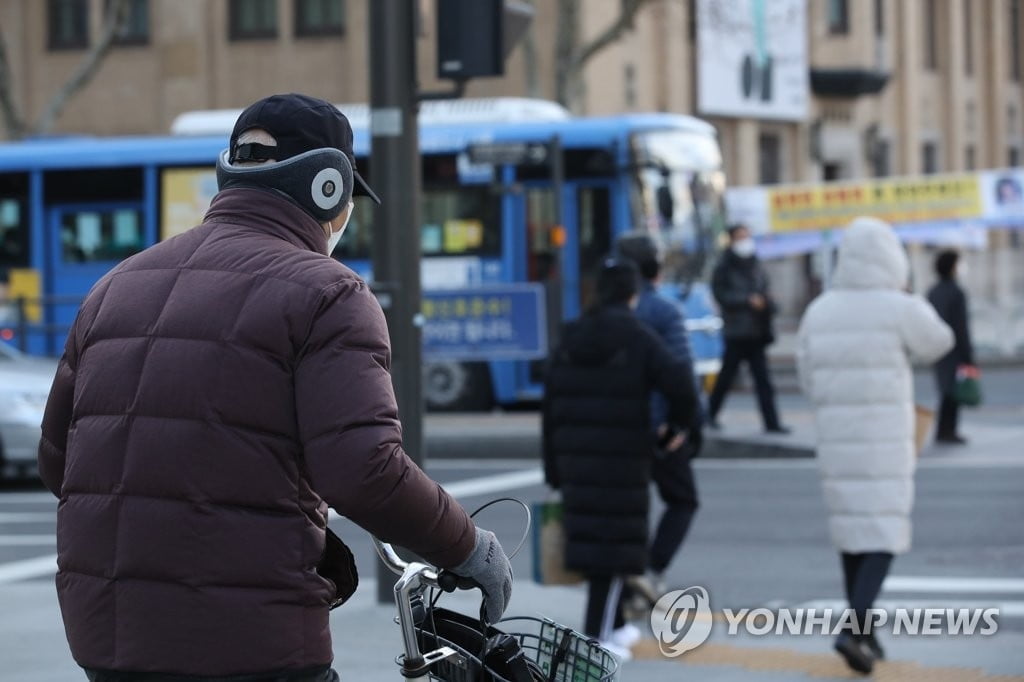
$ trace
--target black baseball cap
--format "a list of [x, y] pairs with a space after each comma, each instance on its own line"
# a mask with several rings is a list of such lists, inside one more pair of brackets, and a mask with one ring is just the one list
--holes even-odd
[[[381, 203], [379, 198], [357, 171], [353, 148], [353, 132], [347, 117], [331, 103], [307, 95], [292, 93], [271, 96], [251, 104], [238, 117], [231, 135], [229, 159], [232, 163], [238, 160], [272, 160], [281, 161], [312, 150], [328, 147], [337, 149], [347, 156], [353, 168], [354, 182], [353, 195], [369, 196], [377, 204]], [[237, 145], [240, 134], [253, 129], [263, 129], [276, 139], [276, 146], [253, 144]]]

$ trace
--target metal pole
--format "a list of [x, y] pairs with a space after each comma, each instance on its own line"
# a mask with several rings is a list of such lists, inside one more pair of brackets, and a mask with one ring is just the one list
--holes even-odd
[[[390, 331], [392, 351], [392, 379], [403, 427], [403, 445], [410, 457], [421, 465], [423, 460], [421, 367], [421, 331], [417, 321], [420, 310], [420, 238], [419, 197], [421, 177], [416, 111], [416, 0], [375, 0], [369, 4], [370, 22], [371, 184], [383, 200], [375, 214], [373, 252], [374, 288], [382, 302]], [[381, 603], [393, 601], [394, 574], [378, 563], [378, 599]]]

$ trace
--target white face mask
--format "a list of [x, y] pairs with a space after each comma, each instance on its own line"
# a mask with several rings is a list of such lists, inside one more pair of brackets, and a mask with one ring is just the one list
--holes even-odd
[[350, 201], [347, 208], [347, 214], [344, 222], [339, 230], [330, 234], [327, 243], [327, 254], [331, 255], [343, 236], [348, 223], [352, 216], [354, 203]]
[[739, 240], [732, 245], [732, 249], [735, 254], [740, 257], [745, 258], [752, 256], [756, 253], [756, 245], [755, 240], [751, 237], [746, 237]]

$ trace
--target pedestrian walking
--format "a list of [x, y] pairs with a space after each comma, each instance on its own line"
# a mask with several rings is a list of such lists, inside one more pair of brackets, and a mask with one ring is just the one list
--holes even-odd
[[906, 293], [909, 274], [908, 260], [891, 226], [875, 218], [857, 218], [843, 233], [832, 287], [812, 302], [802, 319], [798, 334], [797, 368], [802, 388], [814, 406], [818, 438], [817, 451], [831, 538], [840, 553], [846, 595], [859, 628], [836, 638], [835, 647], [853, 670], [870, 673], [875, 659], [885, 656], [875, 636], [868, 628], [867, 611], [872, 608], [895, 555], [910, 549], [915, 459], [913, 385], [910, 360], [931, 362], [953, 347], [953, 334], [924, 298]]
[[736, 224], [728, 228], [729, 246], [715, 267], [712, 278], [712, 292], [721, 310], [723, 322], [724, 351], [721, 368], [709, 398], [708, 413], [709, 425], [719, 429], [718, 416], [726, 397], [734, 382], [741, 363], [746, 363], [749, 367], [755, 384], [757, 399], [765, 431], [782, 434], [789, 433], [789, 429], [781, 424], [775, 402], [775, 393], [769, 374], [766, 350], [774, 341], [773, 321], [777, 307], [771, 295], [768, 277], [756, 254], [756, 245], [748, 227]]
[[663, 257], [662, 249], [650, 233], [637, 231], [622, 235], [615, 244], [619, 256], [634, 263], [640, 275], [639, 297], [635, 310], [636, 317], [653, 329], [678, 362], [682, 365], [698, 397], [697, 409], [693, 410], [693, 420], [682, 439], [674, 440], [678, 435], [668, 429], [666, 398], [658, 391], [651, 398], [652, 431], [667, 447], [655, 447], [652, 473], [654, 482], [665, 507], [657, 525], [650, 549], [649, 565], [645, 575], [627, 577], [627, 585], [641, 595], [652, 606], [666, 591], [664, 573], [684, 542], [699, 505], [698, 493], [691, 462], [699, 453], [702, 446], [702, 425], [703, 411], [700, 405], [692, 354], [684, 318], [679, 305], [658, 293]]
[[71, 653], [91, 681], [323, 682], [335, 680], [328, 609], [355, 590], [355, 567], [345, 546], [326, 541], [329, 506], [385, 541], [394, 542], [482, 586], [487, 619], [498, 620], [509, 598], [512, 577], [507, 558], [493, 534], [475, 527], [465, 510], [406, 456], [391, 382], [389, 336], [382, 310], [363, 280], [330, 256], [353, 211], [352, 193], [375, 196], [355, 169], [350, 122], [332, 104], [295, 93], [261, 99], [242, 112], [217, 166], [219, 190], [202, 224], [122, 262], [93, 287], [68, 335], [44, 416], [38, 463], [43, 482], [59, 498], [57, 590]]
[[974, 365], [973, 349], [969, 325], [967, 296], [957, 280], [963, 277], [967, 267], [960, 262], [960, 254], [953, 250], [944, 250], [936, 255], [935, 268], [939, 281], [928, 292], [928, 299], [940, 316], [952, 328], [955, 338], [955, 344], [952, 350], [935, 363], [934, 370], [940, 396], [936, 434], [936, 442], [951, 444], [965, 444], [966, 440], [959, 432], [959, 404], [955, 396], [957, 370], [961, 367]]
[[559, 346], [553, 352], [546, 376], [543, 409], [543, 450], [546, 482], [562, 492], [566, 535], [566, 567], [588, 577], [589, 591], [583, 630], [623, 658], [629, 658], [628, 648], [615, 644], [615, 633], [625, 627], [621, 597], [624, 576], [643, 574], [649, 564], [648, 530], [649, 488], [656, 437], [651, 428], [650, 400], [653, 389], [662, 392], [667, 402], [666, 421], [672, 429], [684, 432], [692, 425], [697, 404], [693, 383], [683, 364], [673, 357], [654, 332], [636, 318], [630, 306], [635, 303], [638, 288], [636, 268], [630, 262], [610, 261], [603, 266], [597, 277], [597, 305], [578, 320], [565, 325]]

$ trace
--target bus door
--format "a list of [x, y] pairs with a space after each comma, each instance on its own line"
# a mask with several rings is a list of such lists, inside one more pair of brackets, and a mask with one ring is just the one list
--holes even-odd
[[50, 205], [48, 212], [48, 231], [45, 288], [48, 301], [43, 314], [48, 330], [44, 351], [48, 355], [60, 355], [67, 331], [74, 319], [81, 301], [96, 281], [123, 259], [140, 251], [146, 246], [143, 202], [99, 203], [65, 204]]
[[[558, 226], [553, 189], [550, 184], [527, 185], [522, 195], [524, 227], [519, 248], [525, 251], [524, 272], [516, 274], [529, 281], [546, 283], [550, 286], [548, 299], [550, 304], [553, 296], [557, 296], [561, 307], [563, 320], [575, 319], [592, 303], [597, 270], [612, 249], [612, 182], [601, 180], [566, 181], [563, 189], [561, 225], [564, 232], [564, 244], [559, 247], [553, 228]], [[541, 396], [544, 361], [517, 363], [514, 394], [517, 399], [537, 399]]]

